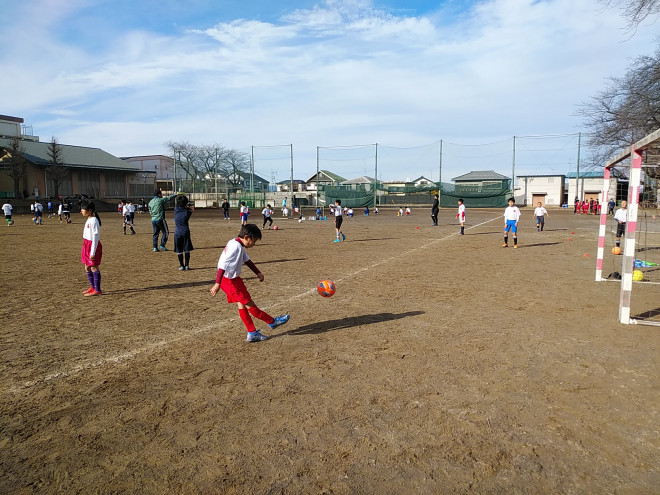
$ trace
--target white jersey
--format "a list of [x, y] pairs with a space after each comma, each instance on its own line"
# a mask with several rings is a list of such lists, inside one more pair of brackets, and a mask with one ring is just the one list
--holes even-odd
[[129, 213], [134, 213], [136, 208], [135, 209], [135, 205], [131, 204], [128, 204], [128, 209]]
[[621, 208], [616, 211], [614, 215], [614, 219], [618, 222], [624, 222], [624, 224], [627, 220], [627, 209], [626, 209]]
[[63, 211], [63, 207], [61, 203], [58, 206], [58, 215], [62, 215]]
[[241, 206], [240, 209], [240, 213], [241, 215], [246, 214], [248, 214], [248, 207], [246, 206]]
[[7, 203], [5, 203], [2, 207], [3, 211], [6, 216], [10, 216], [12, 214], [12, 210], [13, 208], [11, 204]]
[[129, 216], [130, 212], [130, 209], [128, 204], [122, 206], [122, 214], [124, 217]]
[[513, 221], [518, 222], [519, 219], [521, 215], [521, 213], [518, 207], [514, 205], [515, 206], [509, 206], [506, 208], [504, 213], [505, 221]]
[[262, 211], [262, 215], [265, 217], [270, 217], [272, 213], [272, 211], [268, 208], [264, 208]]
[[100, 226], [98, 220], [95, 216], [87, 218], [84, 229], [83, 234], [83, 239], [91, 241], [92, 245], [90, 251], [90, 256], [95, 255], [98, 245], [100, 238]]
[[458, 206], [458, 213], [457, 215], [460, 222], [464, 222], [465, 220], [465, 205], [462, 204]]
[[543, 215], [547, 214], [547, 210], [543, 207], [542, 206], [540, 207], [535, 208], [534, 212], [534, 216], [540, 217], [541, 216], [545, 216]]
[[244, 263], [250, 260], [250, 259], [244, 246], [238, 239], [232, 239], [226, 245], [219, 259], [217, 269], [224, 269], [224, 276], [230, 279], [233, 279], [239, 277]]
[[334, 213], [335, 217], [341, 217], [343, 213], [341, 207], [337, 207], [337, 205], [334, 209]]

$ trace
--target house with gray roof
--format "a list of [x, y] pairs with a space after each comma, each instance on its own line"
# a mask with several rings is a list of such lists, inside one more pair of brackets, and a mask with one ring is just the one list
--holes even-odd
[[455, 184], [455, 191], [457, 194], [466, 193], [482, 193], [497, 190], [508, 189], [510, 182], [510, 178], [489, 169], [488, 171], [472, 171], [466, 174], [451, 179]]
[[[95, 198], [122, 198], [130, 196], [129, 179], [141, 171], [137, 166], [129, 163], [98, 148], [58, 144], [61, 154], [61, 166], [63, 172], [58, 192], [62, 196], [84, 195]], [[6, 124], [17, 123], [10, 120], [6, 121], [0, 115], [0, 122], [3, 133], [11, 132], [0, 136], [0, 193], [6, 197], [14, 197], [14, 181], [9, 175], [9, 163], [13, 139], [18, 138], [22, 154], [28, 164], [25, 174], [20, 183], [20, 191], [24, 197], [52, 197], [55, 193], [55, 185], [53, 179], [54, 170], [49, 155], [50, 142], [41, 142], [31, 137], [23, 136], [19, 127], [12, 127]], [[155, 186], [155, 174], [146, 174], [146, 178], [152, 193]]]
[[317, 186], [336, 186], [343, 182], [347, 180], [347, 179], [337, 174], [331, 172], [327, 170], [319, 170], [318, 174], [315, 174], [309, 178], [306, 182], [308, 191], [317, 190]]

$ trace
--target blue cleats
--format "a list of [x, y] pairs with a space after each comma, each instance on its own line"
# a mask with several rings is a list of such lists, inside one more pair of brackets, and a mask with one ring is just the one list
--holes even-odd
[[269, 324], [268, 324], [271, 329], [274, 329], [281, 325], [282, 325], [289, 321], [290, 317], [290, 315], [289, 314], [285, 314], [274, 318], [274, 319], [273, 323]]
[[267, 336], [262, 334], [257, 330], [253, 331], [255, 332], [248, 332], [247, 335], [247, 342], [257, 342], [267, 340], [268, 338]]

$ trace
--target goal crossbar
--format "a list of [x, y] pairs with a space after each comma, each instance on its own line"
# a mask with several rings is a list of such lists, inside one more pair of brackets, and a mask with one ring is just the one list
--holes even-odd
[[[608, 202], [610, 185], [611, 169], [625, 160], [630, 159], [630, 165], [627, 215], [622, 264], [620, 299], [619, 306], [619, 321], [623, 324], [644, 324], [660, 326], [660, 322], [635, 319], [630, 317], [630, 311], [635, 253], [635, 243], [639, 204], [639, 194], [642, 166], [642, 151], [660, 146], [660, 128], [632, 145], [608, 161], [605, 166], [604, 173], [604, 183], [601, 200], [601, 205]], [[604, 255], [607, 213], [607, 208], [602, 208], [600, 219], [595, 281], [605, 280], [602, 275]]]

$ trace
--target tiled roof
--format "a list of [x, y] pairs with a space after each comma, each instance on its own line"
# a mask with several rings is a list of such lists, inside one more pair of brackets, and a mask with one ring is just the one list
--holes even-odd
[[489, 171], [472, 171], [464, 175], [453, 178], [452, 181], [474, 181], [497, 180], [506, 180], [510, 178], [500, 174], [491, 170]]
[[[131, 164], [98, 148], [91, 148], [78, 146], [59, 144], [63, 165], [67, 167], [78, 168], [89, 168], [122, 171], [140, 171], [139, 165]], [[26, 140], [21, 140], [20, 143], [24, 156], [30, 162], [36, 165], [46, 166], [50, 164], [51, 159], [48, 155], [49, 142], [38, 142]], [[5, 138], [0, 138], [0, 147], [7, 149], [11, 149], [11, 139]]]

